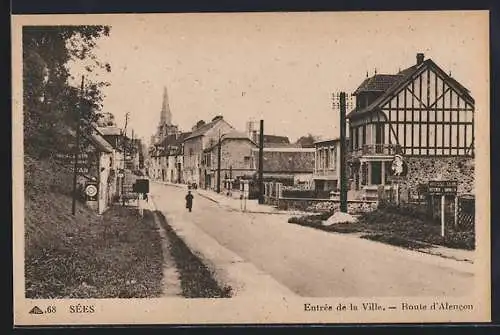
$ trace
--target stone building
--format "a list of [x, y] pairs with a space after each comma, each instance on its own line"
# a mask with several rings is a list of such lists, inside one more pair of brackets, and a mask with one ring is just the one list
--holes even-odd
[[[315, 154], [315, 148], [281, 147], [269, 147], [263, 149], [263, 180], [266, 182], [280, 182], [288, 186], [304, 184], [311, 185], [314, 170]], [[251, 156], [252, 166], [256, 175], [259, 165], [259, 149], [255, 148], [251, 150]]]
[[226, 134], [235, 130], [228, 122], [224, 120], [222, 116], [216, 116], [208, 123], [199, 123], [193, 127], [191, 134], [184, 139], [183, 144], [183, 178], [185, 183], [198, 185], [196, 187], [201, 187], [205, 185], [204, 174], [202, 171], [202, 162], [204, 150], [211, 147], [218, 142], [219, 138], [225, 134]]
[[467, 89], [443, 70], [431, 59], [424, 60], [424, 54], [418, 52], [415, 64], [395, 74], [377, 74], [363, 81], [353, 94], [356, 98], [356, 107], [348, 114], [350, 141], [348, 163], [351, 171], [350, 175], [352, 188], [359, 190], [366, 195], [376, 193], [377, 185], [383, 185], [387, 188], [391, 183], [392, 175], [391, 164], [396, 154], [401, 155], [407, 165], [407, 175], [399, 181], [402, 193], [410, 197], [415, 195], [419, 184], [432, 180], [458, 180], [458, 193], [474, 192], [474, 100]]
[[[244, 132], [233, 131], [221, 136], [220, 144], [221, 160], [220, 169], [221, 189], [237, 187], [238, 185], [236, 181], [243, 177], [252, 175], [254, 171], [251, 160], [251, 150], [258, 147]], [[204, 183], [201, 187], [208, 189], [217, 190], [217, 185], [218, 157], [219, 143], [218, 142], [204, 150], [204, 155], [202, 161], [202, 172], [204, 176]]]

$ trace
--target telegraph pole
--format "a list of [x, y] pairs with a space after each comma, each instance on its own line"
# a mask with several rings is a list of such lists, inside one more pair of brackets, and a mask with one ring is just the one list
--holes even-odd
[[263, 173], [263, 158], [264, 136], [264, 120], [260, 120], [259, 146], [259, 161], [258, 174], [259, 194], [258, 203], [263, 205], [264, 201], [264, 194]]
[[72, 210], [72, 215], [75, 215], [76, 211], [76, 198], [77, 194], [76, 193], [77, 179], [78, 159], [80, 147], [80, 130], [81, 126], [80, 126], [82, 110], [83, 106], [83, 98], [84, 80], [84, 76], [82, 75], [81, 85], [80, 98], [80, 105], [78, 109], [78, 113], [76, 131], [76, 143], [74, 157], [74, 166], [73, 183], [73, 187]]
[[340, 92], [340, 174], [341, 178], [340, 197], [340, 211], [347, 214], [347, 185], [346, 162], [346, 133], [346, 92]]
[[216, 189], [217, 193], [220, 193], [221, 181], [220, 175], [221, 171], [221, 140], [220, 129], [219, 131], [218, 141], [217, 156], [217, 185]]
[[126, 132], [128, 121], [129, 115], [128, 111], [125, 116], [125, 122], [123, 134], [122, 139], [123, 168], [123, 174], [121, 188], [122, 199], [122, 203], [123, 205], [125, 204], [125, 200], [123, 196], [124, 194], [124, 190], [125, 172], [126, 152]]

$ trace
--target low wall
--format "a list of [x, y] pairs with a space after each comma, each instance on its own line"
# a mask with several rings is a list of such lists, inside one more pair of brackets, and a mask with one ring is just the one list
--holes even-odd
[[[292, 198], [266, 198], [266, 203], [275, 206], [281, 210], [295, 210], [309, 212], [328, 212], [340, 210], [340, 201], [332, 199]], [[378, 201], [362, 200], [349, 200], [347, 203], [348, 213], [353, 214], [357, 214], [369, 212], [377, 209]]]

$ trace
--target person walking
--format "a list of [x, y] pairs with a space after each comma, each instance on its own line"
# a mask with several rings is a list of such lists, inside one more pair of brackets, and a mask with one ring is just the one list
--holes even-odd
[[192, 210], [193, 198], [194, 198], [189, 189], [187, 196], [186, 194], [185, 198], [186, 202], [186, 207], [189, 211], [190, 213]]

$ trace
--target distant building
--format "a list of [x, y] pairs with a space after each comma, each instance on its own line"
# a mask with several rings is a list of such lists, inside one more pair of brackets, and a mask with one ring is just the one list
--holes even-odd
[[[286, 136], [280, 136], [276, 135], [264, 134], [264, 147], [296, 147], [296, 145], [291, 144], [289, 138]], [[246, 124], [246, 135], [255, 143], [259, 146], [260, 138], [260, 126], [258, 122], [252, 121], [248, 121]]]
[[469, 91], [444, 71], [430, 59], [424, 60], [424, 54], [418, 52], [415, 64], [395, 74], [377, 74], [363, 81], [354, 94], [356, 98], [356, 107], [347, 115], [351, 140], [349, 166], [350, 166], [352, 187], [365, 193], [374, 193], [378, 185], [391, 185], [391, 164], [396, 154], [401, 155], [407, 164], [407, 176], [400, 181], [401, 188], [409, 196], [415, 195], [418, 184], [435, 179], [450, 179], [459, 181], [459, 193], [472, 192], [474, 182], [473, 163], [474, 147], [474, 121], [475, 103]]
[[[281, 182], [285, 185], [307, 184], [311, 184], [314, 170], [315, 152], [315, 148], [295, 148], [291, 147], [285, 148], [272, 148], [271, 147], [263, 149], [263, 178], [265, 182], [275, 181], [276, 182]], [[256, 176], [259, 165], [259, 149], [256, 148], [251, 150], [252, 154], [252, 166], [254, 170], [254, 176]]]
[[151, 138], [148, 153], [147, 171], [150, 178], [157, 180], [172, 182], [179, 179], [178, 177], [174, 178], [173, 173], [178, 175], [178, 171], [172, 168], [169, 164], [169, 157], [172, 156], [172, 146], [179, 145], [176, 140], [181, 137], [181, 131], [179, 131], [178, 126], [173, 124], [172, 119], [172, 113], [170, 109], [167, 89], [165, 86], [163, 94], [162, 106], [160, 112], [160, 118], [156, 132]]
[[228, 122], [224, 120], [222, 116], [216, 116], [209, 123], [199, 124], [193, 128], [193, 130], [189, 136], [183, 140], [183, 159], [184, 157], [183, 176], [184, 182], [191, 184], [195, 184], [199, 187], [205, 186], [204, 174], [202, 171], [202, 162], [204, 150], [211, 147], [216, 144], [221, 136], [230, 132], [234, 131], [234, 129]]
[[335, 139], [325, 140], [314, 142], [315, 149], [314, 170], [313, 176], [315, 191], [335, 191], [339, 189], [340, 185], [340, 139]]
[[[221, 163], [220, 167], [221, 189], [230, 188], [237, 185], [234, 181], [245, 176], [253, 175], [254, 170], [252, 164], [251, 150], [258, 146], [244, 132], [233, 131], [221, 136], [220, 146], [221, 150]], [[202, 173], [204, 176], [204, 183], [202, 187], [215, 190], [217, 187], [218, 155], [219, 143], [217, 142], [204, 150], [204, 155], [202, 161]]]

